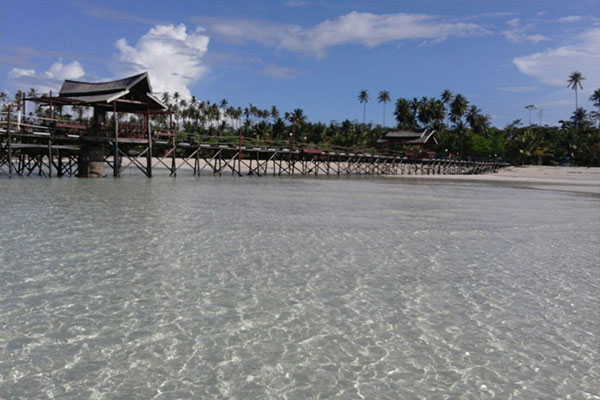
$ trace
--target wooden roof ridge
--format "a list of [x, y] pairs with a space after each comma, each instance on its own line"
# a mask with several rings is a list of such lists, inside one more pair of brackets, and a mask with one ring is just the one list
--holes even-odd
[[115, 102], [128, 103], [127, 105], [121, 103], [118, 108], [123, 111], [142, 111], [148, 107], [152, 110], [166, 111], [168, 107], [159, 99], [153, 95], [148, 72], [144, 72], [132, 76], [112, 81], [102, 82], [86, 82], [71, 80], [65, 80], [59, 92], [59, 97], [67, 101], [75, 101], [96, 106], [107, 108], [109, 103]]
[[147, 92], [152, 92], [147, 71], [139, 74], [124, 78], [112, 81], [100, 82], [89, 82], [70, 80], [65, 80], [59, 92], [60, 97], [68, 94], [72, 95], [79, 94], [102, 94], [98, 92], [111, 92], [129, 90], [131, 89], [145, 79], [147, 83], [148, 88]]
[[437, 143], [437, 141], [433, 135], [437, 132], [433, 129], [426, 128], [422, 131], [418, 132], [406, 130], [389, 130], [382, 135], [378, 142], [380, 143], [391, 142], [389, 141], [397, 142], [403, 144], [425, 144], [433, 137], [434, 142]]

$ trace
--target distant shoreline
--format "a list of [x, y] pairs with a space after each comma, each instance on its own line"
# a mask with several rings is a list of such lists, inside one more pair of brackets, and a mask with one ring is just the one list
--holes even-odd
[[495, 182], [522, 184], [540, 189], [557, 190], [572, 192], [585, 193], [600, 194], [600, 167], [565, 167], [543, 166], [511, 166], [500, 169], [497, 173], [493, 173], [477, 175], [393, 175], [389, 178], [412, 179], [437, 180], [470, 181]]

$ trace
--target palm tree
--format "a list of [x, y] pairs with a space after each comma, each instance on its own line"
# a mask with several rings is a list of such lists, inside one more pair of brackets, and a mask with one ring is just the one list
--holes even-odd
[[418, 107], [417, 109], [418, 113], [417, 118], [424, 126], [428, 126], [432, 119], [432, 102], [426, 97], [422, 97], [420, 101], [418, 101]]
[[182, 97], [179, 101], [179, 112], [181, 116], [183, 123], [184, 128], [186, 124], [186, 118], [187, 114], [186, 111], [188, 106], [187, 101], [183, 98]]
[[415, 121], [413, 113], [412, 113], [409, 101], [403, 98], [401, 98], [396, 101], [394, 114], [398, 123], [400, 129], [412, 129]]
[[455, 132], [457, 132], [459, 136], [461, 145], [461, 150], [460, 154], [463, 158], [465, 157], [466, 141], [466, 131], [465, 126], [462, 119], [466, 112], [468, 107], [468, 102], [464, 96], [460, 94], [457, 94], [450, 105], [450, 119], [455, 125]]
[[273, 123], [275, 123], [278, 118], [279, 120], [280, 114], [280, 113], [278, 109], [274, 104], [271, 109], [270, 114], [273, 120]]
[[473, 105], [468, 109], [466, 116], [466, 120], [473, 131], [478, 134], [486, 131], [489, 125], [489, 116], [481, 114], [481, 110], [477, 106]]
[[594, 92], [589, 98], [589, 100], [593, 102], [594, 107], [598, 108], [597, 109], [597, 110], [591, 112], [591, 117], [597, 121], [599, 128], [600, 126], [600, 88], [599, 88], [594, 91]]
[[592, 101], [594, 106], [598, 108], [600, 108], [600, 88], [599, 88], [594, 91], [594, 92], [589, 98], [590, 101]]
[[30, 88], [29, 92], [27, 93], [27, 97], [29, 98], [33, 98], [38, 97], [39, 94], [38, 93], [35, 88]]
[[418, 111], [420, 106], [420, 104], [419, 100], [415, 97], [413, 99], [409, 101], [409, 105], [413, 115], [413, 117], [416, 121]]
[[306, 122], [306, 115], [305, 115], [303, 110], [299, 108], [298, 108], [294, 110], [291, 115], [295, 120], [297, 124], [301, 124], [305, 122]]
[[433, 98], [429, 101], [431, 102], [430, 109], [432, 119], [438, 124], [438, 125], [442, 123], [442, 122], [445, 117], [445, 110], [444, 103], [441, 101]]
[[363, 124], [365, 124], [366, 106], [366, 104], [369, 100], [369, 95], [367, 91], [368, 90], [361, 90], [358, 96], [359, 102], [363, 104]]
[[380, 91], [378, 95], [378, 102], [380, 103], [384, 103], [383, 114], [383, 125], [385, 128], [385, 115], [386, 107], [387, 103], [391, 101], [390, 95], [388, 91]]
[[449, 89], [445, 89], [441, 94], [440, 98], [445, 108], [448, 107], [448, 115], [450, 114], [449, 105], [452, 103], [453, 99], [453, 94]]
[[582, 108], [578, 108], [573, 114], [571, 118], [573, 125], [577, 128], [581, 130], [587, 124], [589, 124], [588, 119], [588, 115], [586, 110]]
[[170, 100], [171, 100], [169, 92], [163, 92], [161, 98], [162, 103], [164, 103], [169, 109], [170, 105]]
[[453, 123], [456, 124], [460, 121], [467, 110], [468, 102], [464, 96], [458, 93], [454, 98], [450, 106], [450, 118]]
[[442, 93], [440, 97], [444, 105], [447, 105], [451, 103], [453, 99], [453, 94], [449, 89], [445, 89]]
[[531, 126], [531, 111], [537, 108], [536, 107], [536, 106], [531, 104], [524, 107], [526, 109], [528, 109], [529, 113], [529, 126]]
[[574, 90], [575, 90], [576, 100], [576, 112], [578, 109], [578, 95], [577, 97], [578, 88], [581, 89], [583, 88], [581, 82], [585, 79], [580, 71], [576, 71], [572, 72], [569, 76], [567, 88], [568, 87]]

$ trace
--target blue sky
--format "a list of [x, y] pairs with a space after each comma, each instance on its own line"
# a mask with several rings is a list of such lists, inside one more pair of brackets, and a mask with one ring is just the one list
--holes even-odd
[[[0, 88], [12, 94], [18, 89], [57, 90], [63, 79], [98, 81], [118, 78], [148, 70], [155, 91], [175, 91], [215, 102], [224, 98], [232, 105], [243, 107], [251, 103], [263, 109], [276, 105], [283, 111], [301, 107], [311, 121], [362, 120], [362, 107], [356, 98], [360, 90], [367, 90], [372, 98], [367, 105], [367, 121], [382, 123], [382, 105], [375, 100], [379, 91], [388, 90], [393, 98], [438, 97], [445, 88], [460, 93], [490, 116], [494, 125], [503, 126], [518, 118], [528, 123], [526, 105], [533, 104], [542, 110], [541, 123], [553, 125], [559, 120], [569, 118], [574, 108], [575, 94], [565, 86], [568, 74], [578, 69], [586, 77], [579, 95], [579, 105], [592, 109], [588, 97], [600, 84], [600, 0], [491, 1], [487, 0], [347, 1], [290, 0], [286, 1], [111, 1], [48, 1], [0, 0]], [[535, 111], [532, 119], [536, 123], [541, 116]], [[389, 104], [387, 122], [392, 119]]]

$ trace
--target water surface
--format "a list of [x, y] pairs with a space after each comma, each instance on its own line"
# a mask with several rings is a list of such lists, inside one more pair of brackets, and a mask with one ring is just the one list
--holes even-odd
[[477, 399], [600, 398], [600, 303], [600, 201], [598, 197], [476, 183], [440, 183], [386, 179], [202, 178], [127, 177], [118, 180], [44, 179], [1, 179], [0, 189], [0, 398], [136, 398], [143, 399], [206, 398], [341, 399], [454, 398]]

